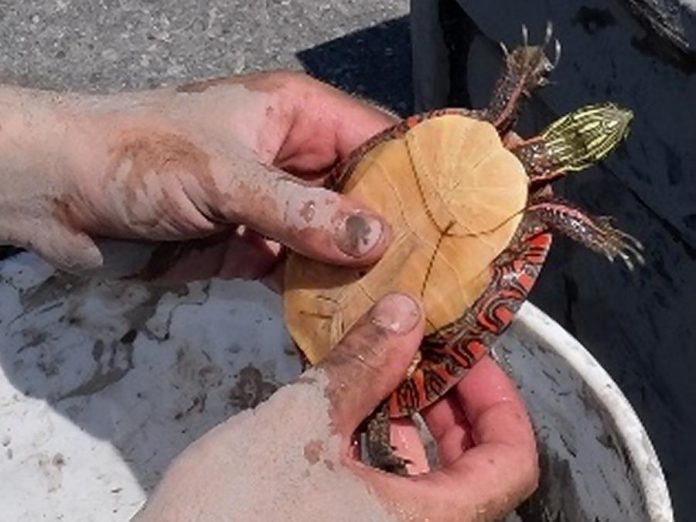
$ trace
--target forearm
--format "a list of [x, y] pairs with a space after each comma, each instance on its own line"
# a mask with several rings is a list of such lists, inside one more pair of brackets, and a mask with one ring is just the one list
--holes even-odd
[[[99, 100], [108, 101], [110, 97], [66, 93], [9, 87], [1, 87], [0, 93], [0, 243], [24, 247], [38, 252], [49, 260], [69, 269], [103, 267], [103, 254], [84, 233], [78, 209], [88, 209], [90, 205], [84, 201], [84, 180], [97, 175], [107, 157], [105, 140], [90, 121], [96, 118], [87, 117], [92, 109], [99, 107]], [[112, 252], [122, 253], [122, 249], [111, 249]]]
[[56, 110], [57, 102], [50, 92], [8, 87], [1, 87], [0, 92], [0, 187], [0, 216], [0, 243], [30, 246], [36, 230], [42, 224], [51, 195], [65, 190], [65, 181], [54, 160], [59, 144], [59, 138], [64, 125]]
[[[369, 484], [358, 479], [345, 465], [344, 445], [340, 437], [332, 432], [328, 409], [326, 376], [318, 371], [305, 376], [307, 382], [285, 387], [256, 409], [239, 414], [216, 427], [176, 459], [143, 509], [131, 522], [213, 522], [227, 520], [246, 520], [250, 522], [295, 521], [315, 520], [385, 522], [398, 520], [370, 490]], [[283, 419], [283, 429], [277, 429], [278, 419]]]
[[[172, 89], [122, 95], [98, 95], [67, 93], [10, 87], [0, 87], [0, 244], [9, 244], [36, 250], [46, 258], [64, 268], [80, 270], [98, 268], [103, 269], [104, 252], [93, 243], [98, 236], [118, 237], [127, 234], [109, 222], [108, 215], [136, 210], [137, 202], [131, 201], [131, 208], [124, 208], [126, 185], [115, 179], [104, 179], [113, 163], [114, 142], [130, 129], [139, 129], [145, 136], [160, 128], [173, 129], [175, 125], [166, 118], [175, 93]], [[154, 245], [124, 249], [121, 244], [105, 249], [116, 265], [123, 265], [124, 255], [128, 260], [125, 270], [116, 267], [117, 275], [130, 274], [144, 263]], [[125, 159], [122, 165], [116, 165], [113, 170], [127, 166]], [[132, 257], [138, 258], [136, 263], [130, 262]]]

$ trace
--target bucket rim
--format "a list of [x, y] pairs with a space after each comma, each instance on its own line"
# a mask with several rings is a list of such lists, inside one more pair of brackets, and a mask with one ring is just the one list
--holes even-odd
[[590, 389], [614, 421], [614, 426], [627, 450], [630, 461], [636, 471], [650, 520], [656, 522], [673, 522], [674, 518], [669, 491], [659, 459], [648, 434], [636, 412], [621, 389], [585, 346], [545, 313], [530, 302], [525, 302], [516, 315], [514, 322], [522, 334], [531, 338], [563, 359]]

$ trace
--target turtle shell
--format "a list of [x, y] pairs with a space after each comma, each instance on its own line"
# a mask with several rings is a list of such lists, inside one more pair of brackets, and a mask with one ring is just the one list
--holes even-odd
[[342, 192], [364, 203], [381, 214], [392, 227], [392, 241], [382, 259], [368, 270], [332, 266], [291, 253], [286, 266], [284, 304], [286, 323], [292, 337], [312, 365], [320, 361], [369, 308], [384, 295], [398, 291], [422, 297], [426, 317], [426, 334], [435, 332], [459, 319], [489, 285], [491, 276], [490, 264], [509, 244], [521, 220], [529, 196], [529, 179], [520, 161], [505, 148], [495, 127], [489, 123], [459, 114], [446, 114], [421, 120], [409, 119], [404, 131], [388, 133], [391, 139], [379, 141], [359, 158], [350, 158]]

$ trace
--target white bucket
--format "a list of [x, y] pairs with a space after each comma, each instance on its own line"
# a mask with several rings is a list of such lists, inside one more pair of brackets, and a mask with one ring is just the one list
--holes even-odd
[[542, 474], [539, 489], [528, 503], [518, 510], [520, 517], [512, 516], [507, 520], [544, 521], [595, 521], [668, 522], [673, 520], [670, 498], [658, 458], [647, 434], [635, 412], [614, 381], [584, 347], [564, 329], [533, 305], [527, 302], [521, 309], [509, 330], [498, 342], [495, 351], [498, 360], [518, 384], [530, 412], [537, 436], [541, 458]]
[[[0, 502], [3, 520], [18, 522], [41, 520], [123, 521], [135, 512], [172, 457], [213, 425], [242, 407], [253, 405], [296, 375], [300, 368], [283, 328], [279, 299], [257, 284], [219, 281], [171, 293], [57, 274], [33, 256], [24, 254], [0, 263]], [[510, 520], [672, 521], [670, 500], [657, 457], [637, 416], [611, 379], [580, 344], [537, 309], [527, 303], [495, 350], [501, 362], [517, 381], [530, 409], [538, 437], [543, 471], [540, 490]]]

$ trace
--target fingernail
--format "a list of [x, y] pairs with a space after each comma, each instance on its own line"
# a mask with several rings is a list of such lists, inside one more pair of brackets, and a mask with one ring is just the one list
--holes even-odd
[[391, 294], [382, 299], [378, 303], [372, 310], [370, 316], [372, 323], [378, 326], [396, 334], [403, 335], [411, 331], [419, 322], [421, 313], [420, 308], [416, 302], [409, 296], [404, 294]]
[[340, 224], [337, 231], [337, 242], [338, 246], [342, 252], [353, 257], [362, 257], [368, 254], [379, 243], [383, 233], [384, 228], [382, 222], [375, 216], [363, 213], [349, 215]]

